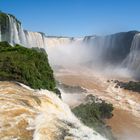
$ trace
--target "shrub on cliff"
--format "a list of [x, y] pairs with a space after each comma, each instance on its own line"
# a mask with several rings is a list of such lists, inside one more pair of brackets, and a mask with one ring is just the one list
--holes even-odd
[[48, 62], [48, 58], [46, 52], [41, 50], [40, 51], [32, 48], [33, 49], [26, 48], [19, 45], [15, 45], [14, 47], [10, 46], [7, 42], [0, 42], [0, 80], [17, 81], [29, 86], [32, 88], [37, 89], [47, 89], [53, 91], [55, 91], [55, 81], [53, 76], [53, 72]]

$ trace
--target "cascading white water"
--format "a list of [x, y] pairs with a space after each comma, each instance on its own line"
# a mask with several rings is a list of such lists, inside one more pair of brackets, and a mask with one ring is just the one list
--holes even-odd
[[90, 128], [87, 127], [82, 124], [74, 115], [71, 111], [69, 107], [59, 99], [56, 95], [44, 90], [42, 90], [38, 92], [40, 93], [38, 94], [43, 94], [47, 96], [48, 100], [48, 103], [43, 104], [41, 110], [42, 113], [36, 118], [35, 125], [36, 129], [35, 130], [34, 136], [34, 140], [58, 140], [56, 139], [65, 140], [108, 140], [102, 136], [98, 133]]
[[19, 35], [18, 33], [19, 36], [20, 44], [25, 46], [29, 45], [28, 44], [25, 32], [23, 29], [22, 25], [20, 25], [19, 28]]
[[32, 47], [45, 48], [46, 47], [45, 36], [43, 33], [36, 32], [24, 31], [26, 38], [27, 45], [28, 47]]
[[0, 139], [3, 140], [15, 140], [22, 139], [45, 140], [108, 140], [95, 131], [87, 127], [80, 122], [74, 115], [66, 104], [53, 93], [49, 91], [45, 90], [34, 90], [22, 84], [18, 83], [18, 84], [11, 82], [0, 82], [1, 89], [0, 92], [0, 128]]
[[122, 63], [122, 67], [123, 66], [127, 69], [131, 71], [132, 71], [132, 72], [134, 76], [139, 76], [140, 72], [139, 73], [140, 69], [140, 33], [137, 33], [134, 37], [132, 43], [129, 54], [128, 55], [124, 60]]
[[34, 47], [45, 48], [46, 46], [45, 35], [42, 33], [36, 32], [32, 32], [23, 30], [21, 23], [14, 17], [8, 14], [4, 14], [8, 17], [7, 24], [3, 26], [6, 26], [7, 30], [3, 35], [1, 32], [1, 27], [0, 30], [0, 41], [6, 41], [10, 43], [12, 45], [18, 44], [28, 47]]
[[13, 18], [10, 18], [12, 17], [8, 15], [9, 21], [9, 31], [10, 29], [9, 33], [10, 37], [10, 42], [8, 43], [13, 44], [20, 44], [20, 42], [18, 30], [19, 26], [20, 26], [18, 22]]
[[[56, 38], [55, 41], [57, 40], [57, 43], [54, 42], [54, 44], [48, 44], [48, 46], [46, 50], [48, 54], [51, 65], [56, 66], [69, 67], [77, 67], [81, 65], [83, 65], [87, 63], [91, 60], [93, 52], [88, 49], [86, 45], [83, 44], [83, 38], [76, 38], [73, 40], [68, 39], [62, 40], [66, 43], [62, 44], [61, 41], [59, 42], [60, 39], [58, 37], [58, 41]], [[49, 38], [51, 42], [52, 40], [52, 43], [54, 39]]]
[[140, 58], [140, 54], [139, 56], [140, 52], [140, 33], [139, 33], [135, 35], [131, 46], [129, 55], [127, 56], [123, 63], [129, 68], [138, 67], [139, 66]]
[[53, 47], [62, 46], [63, 44], [63, 46], [68, 44], [72, 42], [73, 41], [72, 38], [64, 37], [49, 37], [49, 36], [45, 38], [46, 43], [48, 47]]

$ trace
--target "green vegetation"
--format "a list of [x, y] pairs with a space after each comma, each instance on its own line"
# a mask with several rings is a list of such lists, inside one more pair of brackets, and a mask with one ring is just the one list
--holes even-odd
[[10, 46], [7, 42], [0, 42], [0, 80], [17, 81], [29, 86], [32, 88], [37, 89], [47, 89], [52, 91], [56, 91], [56, 87], [55, 80], [53, 76], [53, 72], [48, 62], [48, 60], [47, 55], [45, 51], [41, 49], [31, 49], [23, 47], [19, 45], [15, 45], [14, 47]]
[[129, 81], [128, 83], [124, 83], [124, 89], [131, 90], [136, 92], [140, 92], [140, 82]]
[[84, 104], [80, 104], [80, 105], [76, 107], [72, 110], [77, 117], [79, 117], [82, 122], [86, 125], [94, 129], [98, 132], [105, 136], [111, 140], [115, 139], [114, 138], [112, 135], [111, 131], [109, 127], [105, 125], [105, 119], [111, 118], [112, 116], [113, 107], [112, 104], [105, 103], [105, 101], [99, 100], [101, 101], [96, 101], [94, 97], [95, 96], [90, 95], [89, 98], [90, 96], [90, 101], [89, 101]]
[[135, 81], [123, 82], [117, 80], [113, 81], [117, 84], [116, 85], [115, 87], [118, 88], [119, 87], [124, 89], [129, 90], [136, 92], [139, 92], [140, 94], [140, 82], [139, 81], [137, 82]]

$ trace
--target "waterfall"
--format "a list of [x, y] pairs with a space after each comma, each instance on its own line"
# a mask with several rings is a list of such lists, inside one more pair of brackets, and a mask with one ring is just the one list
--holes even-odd
[[[39, 32], [35, 32], [24, 30], [21, 23], [13, 16], [9, 14], [1, 13], [5, 15], [5, 20], [6, 22], [2, 24], [0, 24], [0, 41], [6, 41], [10, 43], [12, 45], [19, 44], [29, 48], [33, 47], [44, 48], [46, 51], [46, 47], [51, 47], [63, 45], [69, 44], [71, 42], [75, 40], [73, 38], [65, 37], [63, 37], [47, 36], [43, 33]], [[2, 31], [2, 26], [4, 29], [3, 34]]]
[[[140, 68], [139, 61], [140, 61], [139, 52], [140, 40], [139, 42], [140, 34], [136, 31], [134, 31], [118, 33], [112, 35], [102, 36], [89, 36], [82, 38], [65, 37], [47, 36], [43, 33], [24, 30], [20, 22], [13, 16], [9, 14], [1, 13], [6, 16], [5, 17], [4, 22], [1, 22], [0, 27], [0, 41], [6, 41], [10, 43], [12, 45], [19, 44], [23, 46], [31, 48], [32, 47], [44, 48], [48, 53], [50, 60], [52, 60], [51, 63], [60, 62], [62, 62], [61, 63], [65, 61], [67, 65], [68, 60], [77, 64], [77, 62], [81, 64], [83, 63], [83, 62], [88, 64], [86, 65], [94, 66], [94, 68], [99, 68], [103, 69], [111, 66], [112, 68], [120, 66], [120, 64], [123, 68], [124, 66], [128, 69], [132, 70], [134, 73], [138, 73]], [[54, 60], [54, 56], [56, 56], [55, 58]], [[66, 58], [69, 60], [64, 59]], [[65, 55], [66, 57], [64, 58]]]
[[10, 42], [8, 43], [13, 44], [20, 44], [19, 34], [18, 30], [19, 32], [19, 26], [20, 26], [18, 22], [15, 20], [17, 19], [15, 19], [9, 15], [8, 14], [9, 22], [9, 30]]
[[[21, 24], [14, 16], [7, 14], [5, 14], [5, 18], [6, 22], [5, 25], [0, 25], [1, 29], [0, 27], [0, 41], [6, 41], [10, 43], [12, 45], [18, 44], [28, 47], [35, 47], [44, 48], [46, 47], [45, 34], [38, 32], [32, 32], [24, 30]], [[2, 32], [2, 27], [6, 28], [6, 29], [3, 34]]]
[[104, 36], [89, 36], [84, 39], [84, 42], [87, 43], [87, 46], [90, 46], [91, 51], [94, 52], [93, 57], [93, 59], [95, 59], [94, 56], [96, 57], [97, 55], [97, 57], [96, 61], [98, 59], [105, 64], [114, 65], [120, 65], [125, 58], [126, 58], [129, 53], [134, 36], [139, 32], [136, 31], [132, 31], [128, 32], [123, 32], [110, 35]]
[[72, 113], [68, 105], [67, 105], [53, 93], [47, 90], [35, 90], [31, 89], [31, 88], [19, 83], [18, 84], [13, 82], [0, 82], [1, 89], [0, 92], [0, 110], [1, 108], [0, 117], [1, 122], [0, 133], [0, 139], [3, 140], [29, 139], [38, 140], [107, 140], [107, 139], [94, 130], [82, 124], [80, 120]]
[[45, 38], [46, 43], [48, 47], [54, 47], [67, 45], [73, 41], [73, 39], [72, 38], [64, 37], [56, 37], [50, 36], [49, 38], [49, 36]]
[[36, 118], [35, 123], [36, 128], [35, 131], [34, 136], [34, 140], [44, 140], [46, 139], [55, 140], [59, 139], [64, 140], [70, 139], [71, 140], [108, 140], [102, 136], [98, 133], [90, 128], [87, 127], [80, 122], [71, 111], [69, 107], [58, 98], [55, 94], [48, 92], [44, 90], [42, 90], [38, 92], [40, 93], [38, 94], [45, 95], [47, 98], [48, 102], [47, 102], [43, 105], [41, 111], [43, 112]]
[[132, 42], [131, 49], [130, 47], [130, 52], [127, 57], [126, 57], [122, 63], [122, 66], [133, 72], [133, 75], [139, 78], [140, 76], [139, 77], [140, 71], [140, 33], [137, 33], [134, 37], [133, 41]]
[[26, 38], [27, 45], [28, 47], [32, 47], [45, 48], [46, 47], [45, 36], [43, 33], [35, 32], [28, 31], [24, 31]]

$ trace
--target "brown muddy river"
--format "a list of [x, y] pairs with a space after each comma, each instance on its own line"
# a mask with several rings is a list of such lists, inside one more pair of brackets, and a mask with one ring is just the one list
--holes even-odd
[[[107, 101], [108, 102], [113, 104], [114, 108], [115, 108], [113, 112], [114, 116], [109, 120], [107, 120], [107, 124], [110, 125], [114, 134], [118, 139], [119, 140], [139, 140], [140, 138], [140, 94], [129, 91], [124, 90], [119, 88], [115, 88], [115, 83], [113, 82], [107, 82], [108, 78], [110, 80], [114, 78], [110, 77], [107, 78], [101, 74], [90, 72], [92, 71], [86, 71], [80, 70], [78, 71], [62, 70], [63, 71], [55, 72], [56, 79], [63, 83], [67, 84], [68, 85], [74, 85], [72, 86], [78, 85], [87, 89], [88, 89], [88, 94], [92, 94], [98, 97]], [[68, 100], [65, 96], [64, 101], [66, 102], [72, 107], [77, 105], [78, 104], [83, 101], [83, 99], [86, 95], [72, 95], [67, 97], [71, 99]]]

